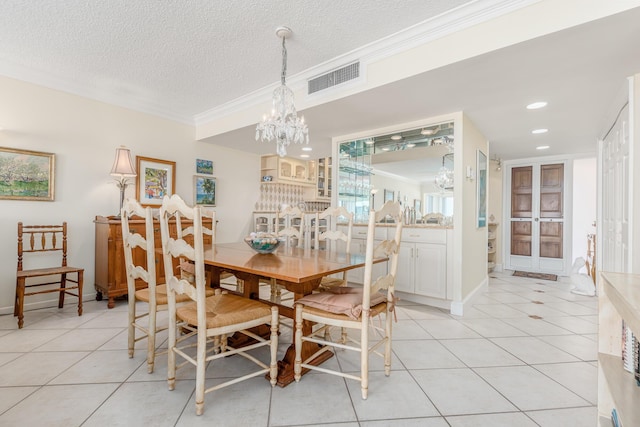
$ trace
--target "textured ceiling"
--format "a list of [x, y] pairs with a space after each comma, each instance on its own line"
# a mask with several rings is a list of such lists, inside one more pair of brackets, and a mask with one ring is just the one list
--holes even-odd
[[148, 0], [1, 0], [0, 5], [0, 62], [0, 71], [9, 64], [40, 74], [45, 74], [48, 79], [69, 82], [88, 94], [136, 98], [153, 106], [159, 113], [190, 120], [195, 115], [273, 83], [279, 80], [281, 48], [274, 29], [284, 24], [295, 32], [286, 45], [289, 51], [288, 74], [295, 74], [463, 4], [469, 0], [290, 0], [286, 1], [242, 0], [182, 0], [170, 1]]
[[[525, 7], [536, 0], [290, 0], [286, 1], [222, 0], [0, 0], [0, 74], [191, 123], [197, 115], [276, 83], [280, 73], [280, 44], [273, 31], [280, 25], [287, 25], [295, 32], [287, 44], [289, 55], [287, 75], [291, 76], [391, 36], [403, 29], [454, 10], [512, 5]], [[310, 130], [314, 158], [329, 155], [333, 137], [463, 110], [490, 142], [491, 154], [508, 159], [572, 153], [593, 153], [616, 97], [628, 76], [640, 72], [640, 6], [624, 12], [523, 42], [303, 110]], [[211, 137], [205, 141], [257, 153], [274, 152], [273, 145], [254, 142], [255, 124]], [[542, 98], [550, 102], [546, 109], [531, 113], [522, 108], [527, 103]], [[546, 136], [532, 136], [530, 130], [537, 127], [550, 128]], [[547, 152], [536, 152], [535, 146], [542, 143], [553, 146]], [[640, 5], [639, 0], [626, 0], [627, 7]], [[294, 157], [301, 153], [297, 145], [289, 150]]]

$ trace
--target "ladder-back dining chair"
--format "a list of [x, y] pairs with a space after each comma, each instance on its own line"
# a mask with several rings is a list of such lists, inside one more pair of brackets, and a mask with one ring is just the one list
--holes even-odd
[[[258, 376], [268, 375], [272, 386], [276, 385], [277, 369], [277, 351], [279, 318], [277, 306], [272, 307], [258, 301], [235, 295], [224, 293], [218, 288], [214, 296], [206, 297], [206, 289], [201, 207], [188, 207], [178, 195], [164, 197], [160, 212], [160, 219], [164, 265], [167, 273], [167, 285], [169, 306], [168, 377], [169, 390], [174, 390], [176, 383], [176, 369], [189, 364], [196, 366], [196, 386], [195, 399], [197, 416], [204, 412], [204, 397], [206, 393]], [[209, 388], [205, 388], [205, 371], [209, 362], [232, 355], [241, 356], [255, 363], [261, 369], [252, 371], [241, 376], [229, 379]], [[192, 220], [194, 229], [193, 245], [180, 238], [173, 238], [169, 233], [169, 223], [177, 214]], [[194, 284], [175, 275], [171, 267], [175, 258], [187, 259], [194, 264]], [[243, 334], [255, 340], [254, 344], [235, 349], [228, 345], [227, 337], [235, 333]], [[266, 363], [247, 352], [263, 346], [270, 347], [270, 360]], [[253, 333], [250, 328], [270, 323], [270, 336], [268, 340]], [[177, 307], [177, 301], [180, 296], [187, 296], [193, 302]], [[182, 357], [185, 361], [176, 367], [176, 356]], [[178, 327], [185, 333], [180, 336], [177, 331]], [[193, 337], [197, 338], [194, 352]], [[213, 345], [207, 350], [207, 342]]]
[[[149, 374], [154, 371], [154, 364], [157, 354], [164, 353], [156, 351], [156, 334], [166, 329], [166, 325], [158, 327], [157, 322], [157, 311], [166, 310], [168, 302], [166, 284], [157, 283], [156, 266], [156, 251], [154, 237], [154, 223], [151, 207], [144, 207], [134, 199], [129, 198], [124, 201], [121, 213], [122, 234], [128, 291], [128, 354], [130, 358], [134, 357], [135, 343], [147, 338], [147, 366]], [[144, 229], [136, 229], [129, 221], [135, 217], [144, 218]], [[146, 311], [141, 312], [137, 310], [139, 303], [146, 304]], [[188, 297], [179, 297], [179, 302], [189, 301]], [[208, 294], [213, 296], [213, 291], [209, 289]], [[141, 280], [144, 285], [136, 285]]]
[[[327, 251], [343, 251], [346, 253], [351, 253], [351, 243], [354, 214], [349, 212], [342, 206], [339, 207], [330, 207], [321, 213], [316, 213], [314, 227], [314, 248], [320, 248], [323, 241]], [[347, 272], [345, 271], [338, 277], [333, 277], [327, 276], [322, 278], [319, 288], [321, 291], [330, 289], [334, 287], [347, 285]], [[338, 221], [343, 221], [346, 228], [344, 231], [338, 228]], [[322, 231], [321, 223], [326, 223], [326, 229]]]
[[[361, 383], [362, 398], [366, 400], [368, 393], [369, 354], [373, 353], [383, 357], [385, 375], [390, 376], [391, 366], [392, 313], [395, 309], [394, 285], [398, 264], [398, 254], [402, 229], [402, 211], [399, 203], [389, 201], [378, 211], [371, 211], [368, 226], [363, 287], [339, 287], [329, 291], [310, 294], [296, 301], [295, 310], [295, 350], [294, 377], [297, 382], [301, 379], [302, 369], [311, 369], [356, 380]], [[359, 352], [361, 361], [359, 373], [350, 373], [338, 371], [312, 365], [308, 362], [331, 348]], [[374, 237], [376, 224], [389, 215], [396, 223], [394, 237], [376, 244]], [[337, 327], [358, 330], [359, 336], [346, 336], [346, 342], [333, 342], [325, 338], [326, 328]], [[376, 278], [372, 277], [374, 257], [389, 257], [390, 266], [389, 273]], [[302, 345], [304, 341], [320, 345], [319, 350], [305, 360], [301, 359]], [[305, 321], [318, 323], [318, 327], [308, 336], [303, 336], [302, 326]], [[384, 316], [384, 327], [376, 324], [372, 319], [377, 316]], [[378, 351], [378, 347], [383, 347], [383, 354]]]
[[[17, 255], [18, 253], [14, 315], [18, 317], [18, 327], [22, 329], [24, 322], [24, 300], [25, 296], [49, 293], [58, 293], [58, 308], [63, 308], [65, 295], [71, 295], [78, 298], [78, 316], [82, 315], [82, 297], [84, 268], [72, 267], [67, 264], [67, 223], [63, 221], [62, 225], [25, 225], [19, 221], [18, 226]], [[41, 256], [48, 252], [59, 253], [61, 260], [59, 265], [52, 267], [24, 269], [25, 255], [34, 255], [39, 252]], [[32, 288], [41, 288], [37, 291], [26, 292]], [[56, 275], [58, 279], [50, 281]], [[45, 278], [31, 281], [36, 278]], [[74, 284], [69, 287], [68, 283]]]

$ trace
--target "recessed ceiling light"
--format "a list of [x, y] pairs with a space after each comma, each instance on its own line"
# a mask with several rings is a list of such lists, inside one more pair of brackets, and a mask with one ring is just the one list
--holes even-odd
[[391, 138], [391, 140], [398, 140], [402, 139], [402, 136], [400, 135], [393, 135], [389, 138]]
[[368, 139], [370, 140], [366, 140], [365, 143], [365, 144], [370, 145], [374, 144], [374, 140], [372, 139]]
[[410, 143], [406, 144], [406, 147], [408, 148], [412, 148], [416, 146], [416, 144], [414, 143]]
[[547, 133], [548, 131], [548, 129], [544, 128], [539, 128], [541, 129], [536, 129], [531, 131], [532, 134], [540, 134]]
[[307, 154], [301, 154], [300, 157], [303, 158], [308, 158], [311, 156]]
[[537, 146], [536, 149], [539, 150], [545, 150], [550, 148], [550, 146], [546, 145], [540, 145], [542, 146]]
[[302, 151], [312, 151], [312, 147], [302, 147]]
[[546, 101], [539, 101], [527, 105], [526, 108], [531, 110], [534, 109], [539, 109], [544, 107], [548, 104], [547, 103]]
[[427, 128], [421, 130], [421, 132], [422, 135], [431, 135], [435, 133], [435, 130], [433, 129], [425, 129]]
[[388, 147], [384, 147], [383, 146], [382, 151], [388, 151], [391, 149]]

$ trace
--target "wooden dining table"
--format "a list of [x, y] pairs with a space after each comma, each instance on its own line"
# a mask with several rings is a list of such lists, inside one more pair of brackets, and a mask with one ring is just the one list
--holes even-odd
[[[361, 254], [303, 248], [280, 247], [270, 254], [259, 254], [243, 242], [214, 244], [212, 248], [205, 251], [205, 265], [210, 272], [212, 286], [220, 286], [220, 274], [227, 271], [244, 282], [240, 294], [249, 298], [259, 300], [259, 283], [261, 279], [265, 280], [276, 279], [277, 283], [294, 294], [294, 301], [310, 293], [320, 285], [322, 277], [365, 266], [365, 255]], [[294, 381], [293, 371], [295, 355], [294, 342], [287, 349], [283, 359], [278, 362], [278, 385], [283, 387]], [[271, 305], [278, 305], [280, 314], [294, 319], [294, 308], [280, 304], [278, 300], [261, 300]], [[319, 349], [317, 344], [306, 342], [303, 345], [302, 358], [307, 359]], [[310, 363], [318, 366], [334, 354], [327, 350]], [[306, 321], [303, 327], [303, 334], [311, 334], [312, 324]], [[383, 257], [374, 259], [374, 263], [384, 262], [388, 259]]]

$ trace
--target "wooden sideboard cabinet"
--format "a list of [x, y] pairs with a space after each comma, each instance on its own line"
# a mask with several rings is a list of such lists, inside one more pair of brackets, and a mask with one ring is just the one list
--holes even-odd
[[[96, 300], [101, 301], [105, 295], [108, 299], [108, 308], [113, 308], [115, 304], [115, 298], [128, 294], [124, 256], [121, 222], [119, 217], [112, 216], [108, 217], [96, 216], [95, 221], [95, 278]], [[156, 279], [158, 284], [165, 283], [164, 265], [161, 256], [161, 241], [159, 221], [154, 221], [154, 241], [156, 249]], [[146, 237], [144, 219], [130, 219], [130, 227], [131, 231]], [[135, 264], [146, 265], [146, 256], [142, 248], [135, 248], [133, 254]], [[146, 283], [138, 278], [136, 282], [136, 289], [146, 288]], [[171, 221], [169, 227], [171, 236], [176, 234], [176, 223]], [[211, 244], [211, 236], [204, 234], [204, 244]], [[203, 219], [204, 227], [211, 228], [211, 220]], [[190, 220], [182, 220], [182, 226], [186, 227], [192, 224]]]

